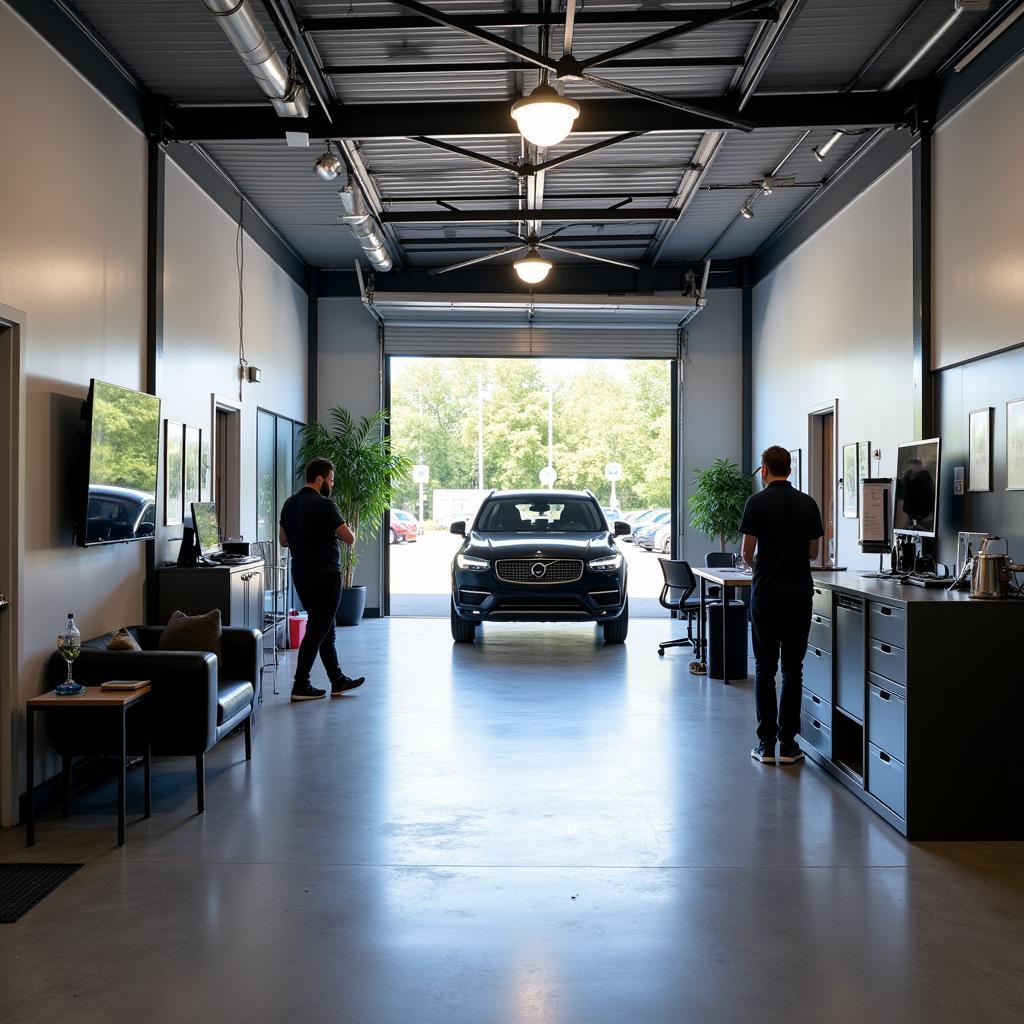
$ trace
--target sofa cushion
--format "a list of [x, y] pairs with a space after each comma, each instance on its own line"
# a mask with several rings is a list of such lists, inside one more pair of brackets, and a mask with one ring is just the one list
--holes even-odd
[[214, 609], [202, 615], [189, 616], [178, 610], [173, 612], [159, 639], [160, 650], [179, 651], [200, 651], [212, 653], [220, 657], [221, 651], [221, 609]]
[[110, 651], [140, 651], [141, 647], [137, 640], [127, 627], [122, 627], [114, 633], [107, 644], [106, 649]]
[[220, 680], [218, 684], [218, 700], [217, 723], [219, 727], [250, 705], [254, 696], [254, 689], [252, 683], [246, 680]]

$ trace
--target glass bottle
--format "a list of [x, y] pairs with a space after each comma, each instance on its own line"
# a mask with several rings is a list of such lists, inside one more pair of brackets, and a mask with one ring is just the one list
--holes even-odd
[[73, 680], [73, 663], [81, 653], [81, 635], [74, 621], [73, 612], [68, 612], [65, 626], [57, 639], [57, 647], [67, 664], [67, 678], [55, 689], [57, 694], [63, 696], [78, 695], [86, 692], [86, 687]]

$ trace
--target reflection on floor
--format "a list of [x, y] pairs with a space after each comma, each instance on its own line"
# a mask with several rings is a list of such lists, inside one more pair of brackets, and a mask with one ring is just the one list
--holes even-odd
[[604, 647], [592, 626], [490, 626], [476, 645], [453, 648], [445, 621], [372, 620], [340, 634], [342, 665], [369, 682], [346, 698], [291, 706], [285, 664], [278, 698], [268, 685], [254, 731], [254, 760], [244, 763], [241, 739], [224, 741], [210, 755], [206, 816], [195, 817], [190, 762], [164, 759], [154, 766], [154, 817], [141, 820], [140, 771], [132, 770], [127, 846], [115, 849], [109, 791], [79, 797], [72, 819], [41, 821], [38, 846], [26, 852], [21, 828], [0, 835], [0, 860], [85, 861], [85, 867], [15, 925], [0, 927], [0, 1021], [111, 1021], [131, 1015], [152, 1022], [309, 1020], [362, 1024], [595, 1024], [764, 1021], [885, 1022], [1020, 1021], [1024, 1016], [1024, 844], [910, 844], [812, 765], [770, 769], [749, 759], [753, 730], [752, 682], [727, 687], [687, 673], [685, 651], [655, 654], [669, 621], [636, 622], [625, 647]]

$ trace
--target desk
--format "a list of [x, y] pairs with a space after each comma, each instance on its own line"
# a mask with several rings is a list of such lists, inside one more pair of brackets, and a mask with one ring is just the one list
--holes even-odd
[[[34, 803], [34, 713], [41, 710], [80, 713], [88, 712], [120, 714], [120, 753], [118, 779], [117, 827], [118, 846], [124, 845], [125, 839], [127, 734], [127, 710], [144, 699], [151, 689], [148, 685], [134, 691], [105, 691], [97, 687], [88, 687], [83, 695], [59, 696], [53, 691], [27, 701], [26, 767], [27, 791], [27, 847], [35, 844]], [[151, 817], [151, 755], [147, 737], [144, 755], [144, 818]], [[63, 813], [66, 818], [70, 813], [70, 756], [64, 756], [62, 770]]]
[[731, 591], [735, 588], [751, 587], [752, 583], [752, 575], [735, 569], [693, 567], [692, 572], [699, 580], [699, 614], [696, 658], [691, 663], [691, 671], [697, 674], [703, 674], [707, 672], [706, 651], [706, 591], [708, 583], [717, 584], [722, 590], [723, 609], [722, 622], [722, 657], [723, 685], [729, 685], [727, 659], [727, 609]]

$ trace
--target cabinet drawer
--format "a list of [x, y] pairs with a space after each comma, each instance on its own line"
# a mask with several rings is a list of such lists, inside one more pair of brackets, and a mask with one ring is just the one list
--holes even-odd
[[827, 653], [833, 653], [831, 620], [814, 612], [811, 622], [809, 636], [809, 646], [816, 648]]
[[906, 819], [906, 770], [904, 764], [885, 751], [873, 744], [868, 744], [869, 760], [867, 786], [868, 791], [902, 818]]
[[873, 683], [868, 686], [868, 718], [867, 733], [869, 742], [879, 747], [901, 762], [906, 762], [906, 701], [894, 691]]
[[869, 642], [868, 663], [869, 671], [906, 686], [906, 654], [903, 649], [872, 638]]
[[829, 653], [813, 647], [809, 647], [803, 663], [803, 686], [815, 693], [827, 703], [832, 704], [832, 659]]
[[817, 721], [828, 728], [832, 726], [832, 704], [823, 700], [820, 696], [805, 688], [802, 694], [802, 700], [801, 711], [804, 716]]
[[833, 616], [832, 603], [832, 591], [816, 584], [813, 586], [812, 607], [813, 614], [825, 617], [830, 620]]
[[800, 738], [804, 743], [812, 746], [827, 758], [831, 760], [832, 754], [832, 730], [819, 720], [808, 717], [805, 713], [801, 713], [801, 721]]
[[872, 601], [868, 607], [868, 634], [871, 638], [890, 645], [902, 648], [906, 648], [906, 607], [884, 604]]

